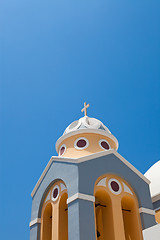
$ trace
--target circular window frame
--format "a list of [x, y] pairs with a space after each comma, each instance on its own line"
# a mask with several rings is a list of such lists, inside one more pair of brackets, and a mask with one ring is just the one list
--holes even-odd
[[[108, 151], [112, 148], [111, 147], [109, 143], [106, 139], [102, 139], [100, 140], [99, 141], [99, 145], [103, 150]], [[104, 147], [100, 144], [104, 141], [109, 145], [109, 149], [108, 149], [102, 148]]]
[[[67, 147], [66, 149], [66, 144], [62, 144], [60, 148], [59, 149], [59, 156], [62, 157], [66, 151]], [[60, 151], [63, 146], [65, 149], [62, 155], [60, 155]]]
[[[52, 191], [52, 193], [51, 198], [53, 202], [57, 201], [58, 198], [60, 194], [60, 187], [57, 185], [55, 185]], [[53, 198], [53, 193], [56, 188], [58, 189], [58, 194], [56, 198]]]
[[[89, 146], [89, 142], [88, 139], [84, 138], [85, 137], [81, 137], [77, 139], [76, 139], [74, 143], [74, 147], [78, 150], [82, 150], [87, 148]], [[83, 147], [79, 147], [78, 148], [77, 143], [79, 140], [85, 140], [86, 141], [86, 145]]]
[[[109, 178], [108, 185], [109, 189], [113, 194], [118, 195], [122, 192], [122, 188], [121, 184], [117, 179], [111, 178], [110, 180]], [[111, 184], [112, 181], [116, 182], [119, 186], [119, 190], [117, 192], [112, 189]]]

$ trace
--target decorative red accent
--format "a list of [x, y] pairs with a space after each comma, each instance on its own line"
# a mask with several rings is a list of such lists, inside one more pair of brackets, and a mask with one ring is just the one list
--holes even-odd
[[80, 149], [81, 148], [85, 147], [87, 143], [84, 139], [80, 139], [79, 141], [78, 139], [77, 145]]
[[60, 150], [60, 155], [62, 155], [64, 153], [65, 149], [64, 145]]
[[109, 150], [109, 146], [107, 142], [103, 141], [102, 140], [101, 145], [104, 149]]
[[58, 195], [58, 188], [55, 188], [53, 192], [53, 198], [56, 198]]
[[113, 191], [118, 192], [119, 191], [119, 187], [120, 188], [118, 183], [114, 181], [111, 182], [111, 187]]

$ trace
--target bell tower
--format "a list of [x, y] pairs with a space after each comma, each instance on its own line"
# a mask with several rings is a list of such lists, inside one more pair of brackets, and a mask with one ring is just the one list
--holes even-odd
[[63, 134], [56, 142], [56, 148], [58, 155], [51, 158], [31, 194], [32, 198], [32, 209], [30, 227], [30, 240], [108, 240], [106, 239], [115, 240], [139, 240], [143, 239], [142, 230], [152, 227], [156, 224], [152, 203], [149, 190], [149, 180], [135, 168], [117, 152], [118, 146], [118, 141], [101, 121], [87, 116], [87, 108], [90, 106], [85, 104], [82, 110], [85, 114], [85, 116], [71, 123], [66, 129]]

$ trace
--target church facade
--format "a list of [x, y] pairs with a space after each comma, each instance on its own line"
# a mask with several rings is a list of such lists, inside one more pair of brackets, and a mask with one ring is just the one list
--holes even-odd
[[160, 239], [160, 205], [160, 185], [158, 191], [153, 197], [150, 191], [150, 180], [141, 173], [117, 152], [118, 146], [118, 141], [111, 133], [107, 127], [100, 121], [96, 119], [85, 116], [84, 117], [70, 124], [66, 129], [64, 133], [58, 140], [56, 144], [56, 148], [58, 155], [51, 158], [35, 187], [32, 193], [32, 209], [30, 227], [30, 240], [126, 240], [135, 240], [148, 239], [156, 240]]

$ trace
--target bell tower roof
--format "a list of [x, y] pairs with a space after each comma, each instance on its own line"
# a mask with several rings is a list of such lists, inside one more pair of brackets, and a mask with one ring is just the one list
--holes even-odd
[[118, 143], [117, 139], [113, 136], [108, 128], [99, 120], [95, 118], [91, 118], [87, 116], [85, 116], [81, 118], [80, 119], [73, 122], [66, 128], [62, 136], [57, 140], [56, 145], [56, 150], [58, 150], [58, 148], [61, 142], [67, 138], [71, 137], [71, 136], [83, 133], [93, 133], [98, 134], [109, 137], [111, 139], [115, 142], [116, 146], [116, 151], [118, 148]]
[[72, 132], [79, 129], [93, 129], [102, 130], [110, 134], [111, 134], [111, 133], [107, 127], [99, 120], [95, 118], [91, 118], [87, 116], [85, 116], [81, 118], [80, 119], [73, 122], [66, 128], [63, 134], [64, 135], [70, 132]]

